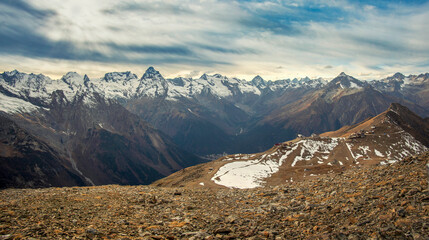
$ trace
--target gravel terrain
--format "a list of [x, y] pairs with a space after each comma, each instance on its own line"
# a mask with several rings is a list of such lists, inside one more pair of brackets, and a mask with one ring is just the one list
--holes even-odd
[[408, 158], [396, 164], [363, 168], [353, 168], [339, 174], [323, 175], [319, 178], [290, 183], [280, 186], [245, 190], [231, 189], [206, 189], [164, 188], [149, 186], [123, 186], [113, 185], [94, 187], [53, 188], [37, 189], [5, 189], [0, 192], [0, 240], [9, 239], [429, 239], [429, 196], [427, 163], [429, 159], [429, 152]]

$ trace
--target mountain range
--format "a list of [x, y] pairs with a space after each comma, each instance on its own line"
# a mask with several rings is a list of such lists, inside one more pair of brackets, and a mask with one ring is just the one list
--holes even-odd
[[359, 168], [371, 165], [384, 165], [394, 163], [410, 156], [424, 152], [429, 150], [429, 119], [423, 119], [402, 105], [394, 103], [384, 112], [372, 118], [367, 119], [361, 123], [350, 126], [345, 126], [338, 130], [308, 137], [300, 136], [296, 139], [276, 144], [264, 152], [249, 154], [235, 154], [226, 156], [213, 161], [184, 169], [156, 182], [152, 185], [158, 186], [200, 188], [252, 188], [264, 186], [275, 186], [333, 173], [340, 173], [348, 169]]
[[[257, 75], [251, 82], [216, 74], [212, 75], [204, 74], [199, 78], [183, 78], [165, 79], [154, 67], [149, 67], [141, 78], [130, 72], [112, 72], [95, 79], [73, 72], [66, 73], [61, 79], [55, 80], [41, 74], [28, 74], [15, 71], [0, 73], [0, 97], [1, 137], [0, 148], [2, 169], [10, 169], [0, 175], [2, 187], [13, 186], [29, 187], [59, 185], [146, 184], [178, 170], [226, 153], [253, 153], [263, 151], [276, 143], [294, 139], [299, 133], [305, 136], [336, 130], [347, 125], [353, 125], [383, 112], [393, 102], [400, 103], [423, 118], [429, 116], [429, 73], [405, 76], [399, 73], [385, 79], [370, 81], [361, 81], [343, 73], [331, 80], [306, 78], [267, 81]], [[38, 161], [24, 162], [30, 158]]]

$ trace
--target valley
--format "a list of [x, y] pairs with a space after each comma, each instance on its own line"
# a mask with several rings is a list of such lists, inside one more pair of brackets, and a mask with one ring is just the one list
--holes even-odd
[[[411, 120], [429, 115], [425, 102], [429, 79], [427, 74], [405, 76], [400, 73], [382, 80], [362, 81], [343, 73], [331, 80], [306, 78], [267, 81], [257, 75], [251, 82], [215, 74], [204, 74], [199, 78], [183, 78], [165, 79], [154, 67], [149, 67], [141, 78], [130, 72], [111, 72], [96, 80], [73, 72], [66, 73], [60, 80], [53, 80], [41, 74], [29, 74], [13, 71], [0, 74], [0, 112], [5, 121], [12, 121], [14, 127], [50, 150], [44, 150], [30, 145], [25, 148], [28, 153], [11, 155], [6, 152], [23, 152], [22, 148], [4, 128], [2, 137], [2, 163], [4, 169], [12, 169], [2, 176], [2, 186], [36, 187], [117, 184], [148, 184], [184, 168], [212, 160], [210, 169], [221, 168], [215, 177], [206, 173], [221, 182], [228, 177], [220, 172], [238, 171], [238, 175], [243, 174], [243, 186], [261, 186], [258, 179], [270, 177], [272, 184], [279, 184], [285, 181], [295, 181], [304, 177], [312, 177], [353, 165], [383, 162], [383, 157], [388, 162], [424, 151], [428, 145], [426, 133], [419, 136], [418, 126], [426, 126], [426, 120], [420, 119], [411, 125], [409, 140], [398, 138], [403, 126], [379, 126], [363, 140], [358, 139], [346, 140], [348, 134], [371, 130], [369, 125], [349, 132], [324, 133], [356, 124], [382, 113], [394, 102], [401, 104], [417, 114], [407, 112]], [[27, 156], [39, 156], [50, 153], [50, 163], [45, 160], [26, 162]], [[247, 169], [256, 169], [260, 176], [254, 179], [243, 173]], [[71, 177], [60, 181], [52, 179], [62, 178], [60, 172], [67, 172]], [[283, 174], [287, 168], [294, 168], [295, 174]], [[219, 156], [223, 156], [230, 153], [234, 155], [215, 160]], [[23, 170], [11, 170], [22, 164]], [[402, 120], [402, 125], [407, 125], [407, 118]], [[211, 184], [203, 181], [194, 184]], [[396, 150], [405, 146], [405, 151]], [[225, 165], [217, 162], [232, 162]], [[299, 135], [301, 139], [293, 140]]]

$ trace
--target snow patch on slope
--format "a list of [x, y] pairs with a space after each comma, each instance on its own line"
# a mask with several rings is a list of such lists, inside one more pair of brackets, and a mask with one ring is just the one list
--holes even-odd
[[278, 171], [279, 164], [273, 161], [268, 161], [262, 162], [258, 160], [250, 160], [248, 161], [238, 161], [226, 164], [220, 168], [211, 180], [217, 184], [225, 186], [231, 188], [237, 188], [244, 189], [251, 188], [260, 187], [262, 183], [262, 179], [267, 177], [273, 173]]
[[[269, 154], [262, 155], [259, 159], [243, 161], [236, 161], [227, 163], [221, 167], [211, 179], [213, 181], [217, 184], [232, 188], [238, 188], [242, 189], [259, 187], [263, 185], [265, 179], [269, 177], [273, 174], [279, 171], [280, 167], [292, 153], [296, 151], [301, 146], [301, 154], [296, 157], [292, 165], [293, 166], [300, 160], [309, 160], [313, 158], [315, 154], [320, 154], [323, 156], [330, 153], [338, 144], [338, 139], [333, 139], [315, 140], [309, 139], [305, 139], [293, 144], [286, 152], [279, 150]], [[243, 160], [242, 155], [235, 155], [224, 159], [224, 161], [237, 160]]]
[[3, 94], [0, 94], [0, 111], [3, 111], [9, 113], [20, 113], [37, 111], [39, 108], [38, 106], [31, 104], [31, 103], [21, 99], [13, 97], [10, 97]]
[[323, 154], [329, 154], [338, 144], [338, 140], [339, 139], [333, 138], [328, 142], [320, 140], [305, 139], [298, 142], [299, 143], [296, 143], [301, 145], [301, 151], [300, 155], [296, 156], [291, 166], [294, 167], [298, 161], [307, 160], [307, 161], [312, 159], [316, 153]]
[[376, 149], [374, 149], [374, 152], [376, 156], [380, 157], [384, 157], [384, 156], [381, 152]]
[[428, 149], [427, 147], [426, 147], [414, 138], [411, 134], [404, 132], [402, 135], [402, 137], [404, 141], [405, 146], [416, 153], [417, 153], [429, 150]]

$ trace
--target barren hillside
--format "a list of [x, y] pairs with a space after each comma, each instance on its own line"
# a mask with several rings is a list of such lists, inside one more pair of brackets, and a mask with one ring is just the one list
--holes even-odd
[[8, 189], [0, 191], [0, 239], [426, 239], [429, 235], [429, 201], [428, 178], [426, 167], [429, 157], [429, 152], [389, 165], [382, 165], [371, 168], [363, 168], [356, 166], [339, 174], [331, 174], [273, 187], [249, 189], [213, 189], [161, 188], [150, 186], [122, 186], [114, 185], [95, 187], [54, 188], [40, 189]]
[[429, 126], [427, 119], [423, 119], [399, 104], [392, 104], [389, 109], [379, 115], [352, 126], [346, 126], [336, 131], [318, 135], [313, 135], [308, 137], [300, 136], [295, 140], [279, 143], [264, 152], [252, 154], [237, 154], [226, 156], [214, 161], [184, 169], [152, 184], [156, 186], [170, 186], [177, 187], [181, 186], [205, 188], [209, 187], [250, 188], [265, 186], [274, 186], [310, 178], [317, 178], [324, 174], [336, 172], [340, 173], [350, 168], [389, 164], [399, 161], [404, 158], [428, 150], [429, 142]]

